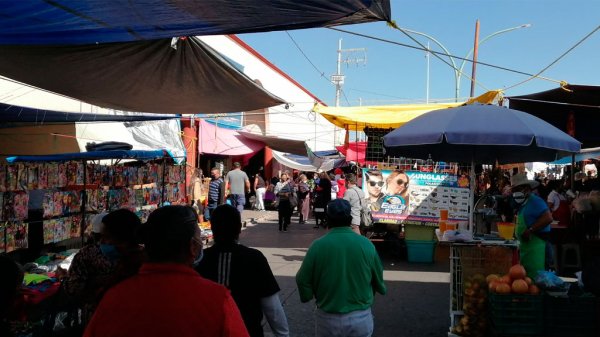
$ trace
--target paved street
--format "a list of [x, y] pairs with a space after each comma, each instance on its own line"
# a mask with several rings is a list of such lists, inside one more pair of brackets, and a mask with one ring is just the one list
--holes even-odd
[[[373, 311], [375, 318], [375, 336], [446, 336], [450, 322], [448, 310], [449, 302], [449, 266], [447, 257], [438, 259], [435, 264], [408, 264], [404, 253], [398, 248], [378, 246], [384, 266], [384, 278], [389, 291], [385, 296], [377, 295]], [[266, 256], [282, 290], [281, 295], [290, 326], [291, 336], [314, 336], [314, 322], [313, 317], [314, 303], [300, 303], [294, 277], [311, 242], [325, 233], [325, 229], [313, 229], [313, 221], [303, 225], [297, 224], [297, 217], [292, 218], [292, 224], [286, 233], [281, 233], [277, 230], [276, 211], [262, 212], [244, 211], [243, 219], [257, 218], [259, 223], [253, 224], [248, 222], [240, 238], [242, 244], [261, 250]]]

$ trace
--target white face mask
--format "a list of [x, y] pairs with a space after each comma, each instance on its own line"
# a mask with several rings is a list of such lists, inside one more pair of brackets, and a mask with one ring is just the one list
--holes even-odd
[[513, 200], [518, 204], [522, 204], [526, 199], [526, 195], [522, 192], [516, 192], [512, 193]]

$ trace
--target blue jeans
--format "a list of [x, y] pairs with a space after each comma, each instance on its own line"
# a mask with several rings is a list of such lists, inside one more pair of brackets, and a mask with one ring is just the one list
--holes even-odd
[[215, 204], [208, 204], [204, 211], [204, 220], [206, 221], [210, 220], [210, 216], [214, 210], [217, 206], [216, 202]]
[[244, 194], [232, 194], [233, 199], [235, 203], [235, 205], [234, 205], [240, 213], [241, 214], [244, 209], [245, 203], [246, 202]]
[[374, 327], [373, 318], [370, 307], [369, 309], [355, 311], [344, 314], [339, 314], [327, 313], [319, 309], [316, 310], [316, 337], [369, 337], [372, 335]]

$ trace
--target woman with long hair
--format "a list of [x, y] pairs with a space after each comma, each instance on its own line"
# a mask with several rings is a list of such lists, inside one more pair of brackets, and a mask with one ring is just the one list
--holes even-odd
[[299, 223], [302, 224], [306, 223], [309, 216], [310, 206], [310, 188], [308, 184], [308, 177], [304, 174], [299, 175], [299, 180], [297, 188], [298, 204], [298, 209], [300, 214], [300, 218]]
[[261, 211], [265, 211], [264, 201], [264, 197], [266, 192], [267, 185], [262, 175], [262, 172], [258, 172], [255, 176], [253, 186], [256, 193], [255, 198], [256, 198], [255, 205], [256, 210]]

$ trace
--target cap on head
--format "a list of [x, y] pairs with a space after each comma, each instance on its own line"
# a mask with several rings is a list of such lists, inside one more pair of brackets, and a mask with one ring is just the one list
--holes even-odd
[[327, 206], [327, 215], [329, 222], [334, 225], [350, 225], [352, 219], [351, 212], [351, 205], [347, 200], [343, 199], [335, 199], [330, 202]]

